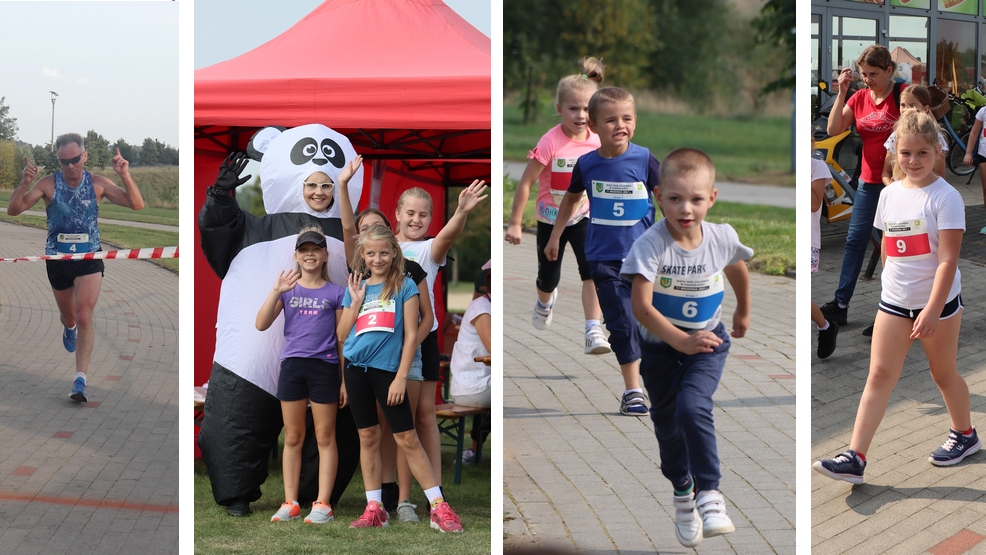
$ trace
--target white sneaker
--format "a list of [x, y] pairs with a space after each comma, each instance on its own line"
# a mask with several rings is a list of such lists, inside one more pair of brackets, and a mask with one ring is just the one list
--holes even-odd
[[539, 330], [543, 330], [548, 328], [552, 322], [554, 305], [557, 299], [558, 294], [557, 289], [552, 292], [551, 303], [547, 309], [541, 309], [537, 301], [536, 301], [532, 316], [532, 323], [535, 328]]
[[723, 498], [719, 491], [715, 490], [706, 490], [698, 493], [696, 500], [697, 509], [701, 517], [703, 525], [703, 533], [704, 537], [711, 537], [730, 533], [735, 531], [735, 527], [726, 513], [725, 503]]
[[584, 354], [600, 355], [612, 352], [611, 346], [607, 340], [600, 326], [596, 325], [585, 331], [585, 347]]
[[673, 502], [676, 510], [675, 517], [676, 537], [681, 544], [686, 547], [694, 547], [701, 543], [703, 536], [703, 526], [702, 521], [696, 508], [696, 504], [694, 498], [694, 492], [690, 492], [687, 496], [673, 496]]

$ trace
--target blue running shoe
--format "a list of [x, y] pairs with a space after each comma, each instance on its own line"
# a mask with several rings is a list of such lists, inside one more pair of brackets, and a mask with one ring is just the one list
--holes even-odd
[[929, 462], [936, 466], [950, 466], [958, 463], [968, 456], [980, 450], [981, 446], [981, 442], [974, 428], [971, 437], [966, 437], [960, 432], [954, 429], [950, 429], [947, 440], [937, 450], [933, 452], [929, 458]]
[[63, 334], [63, 344], [68, 352], [75, 352], [76, 348], [77, 328], [70, 329], [65, 326]]
[[79, 377], [74, 380], [71, 394], [70, 394], [69, 398], [80, 403], [86, 403], [88, 399], [85, 391], [86, 387], [85, 379]]

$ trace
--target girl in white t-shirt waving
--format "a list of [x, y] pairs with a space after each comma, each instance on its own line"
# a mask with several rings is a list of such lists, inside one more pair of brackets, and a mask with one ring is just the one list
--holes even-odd
[[959, 193], [944, 180], [932, 173], [939, 152], [938, 127], [933, 118], [923, 113], [911, 111], [904, 114], [896, 125], [897, 161], [905, 175], [904, 180], [889, 185], [880, 197], [874, 223], [885, 231], [882, 246], [883, 264], [881, 300], [874, 327], [869, 375], [859, 406], [849, 449], [833, 459], [815, 461], [812, 468], [829, 477], [857, 484], [862, 483], [867, 451], [887, 408], [892, 391], [901, 374], [907, 351], [914, 340], [919, 339], [929, 361], [931, 373], [943, 396], [951, 422], [947, 439], [928, 459], [935, 466], [954, 465], [981, 448], [981, 443], [971, 422], [969, 389], [958, 371], [956, 361], [962, 310], [960, 275], [957, 265], [965, 222], [963, 201]]

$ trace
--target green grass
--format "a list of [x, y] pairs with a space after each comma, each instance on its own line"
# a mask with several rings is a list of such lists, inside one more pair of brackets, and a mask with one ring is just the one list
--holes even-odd
[[[795, 177], [790, 171], [790, 119], [783, 117], [730, 117], [639, 112], [633, 142], [649, 148], [659, 160], [675, 148], [687, 146], [701, 149], [709, 154], [716, 165], [718, 180], [795, 186]], [[504, 102], [504, 160], [525, 161], [528, 153], [548, 129], [561, 120], [557, 115], [542, 117], [538, 123], [524, 125], [521, 112], [516, 102]]]
[[273, 465], [270, 475], [262, 487], [263, 497], [252, 505], [253, 514], [244, 518], [233, 518], [226, 515], [225, 508], [215, 504], [204, 464], [198, 459], [195, 463], [194, 524], [195, 554], [314, 554], [331, 553], [335, 555], [379, 553], [418, 553], [432, 555], [486, 554], [491, 552], [491, 468], [487, 441], [482, 464], [463, 466], [462, 483], [458, 486], [453, 485], [454, 469], [454, 447], [443, 447], [443, 484], [448, 500], [462, 521], [464, 530], [461, 534], [444, 534], [428, 526], [425, 496], [415, 483], [411, 500], [417, 504], [420, 523], [401, 523], [393, 513], [387, 529], [352, 530], [347, 526], [362, 514], [366, 503], [359, 469], [334, 510], [335, 520], [324, 525], [305, 525], [301, 519], [285, 523], [271, 523], [269, 519], [283, 500], [283, 484], [278, 463]]
[[[707, 216], [708, 221], [716, 223], [729, 223], [735, 228], [742, 242], [754, 250], [755, 255], [749, 262], [749, 270], [772, 275], [784, 275], [786, 271], [795, 269], [795, 209], [735, 203], [719, 201], [712, 207]], [[503, 209], [503, 222], [509, 221], [511, 207], [517, 183], [507, 178], [504, 184]], [[536, 195], [532, 191], [525, 209], [522, 223], [524, 227], [536, 227], [535, 210]]]
[[[123, 249], [153, 247], [174, 246], [178, 245], [178, 233], [115, 225], [102, 224], [100, 228], [100, 240]], [[7, 215], [4, 210], [0, 214], [0, 221], [24, 225], [41, 229], [47, 229], [46, 218], [38, 216], [22, 215], [14, 217]], [[149, 261], [167, 269], [177, 274], [179, 267], [179, 259], [154, 259]], [[38, 245], [38, 253], [43, 253], [43, 245]], [[16, 253], [17, 256], [36, 254], [34, 253]]]

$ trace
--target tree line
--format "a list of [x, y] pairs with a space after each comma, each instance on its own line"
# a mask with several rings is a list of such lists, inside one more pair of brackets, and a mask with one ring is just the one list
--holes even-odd
[[[18, 127], [16, 118], [10, 116], [9, 107], [5, 103], [5, 97], [0, 97], [0, 187], [13, 187], [19, 182], [26, 157], [46, 173], [58, 171], [57, 153], [53, 151], [51, 143], [36, 145], [17, 140]], [[102, 170], [110, 166], [112, 158], [118, 147], [122, 156], [133, 166], [179, 165], [179, 150], [150, 137], [144, 139], [143, 143], [132, 145], [122, 138], [112, 143], [94, 130], [89, 130], [84, 136], [85, 148], [89, 155], [85, 167], [89, 170]]]
[[729, 0], [530, 0], [505, 3], [503, 18], [504, 89], [509, 92], [522, 92], [530, 88], [544, 90], [553, 89], [559, 78], [576, 72], [578, 60], [584, 56], [602, 57], [607, 66], [605, 82], [633, 90], [647, 89], [659, 94], [671, 95], [700, 109], [714, 101], [731, 103], [746, 95], [756, 106], [758, 97], [768, 92], [794, 87], [795, 0], [768, 0], [756, 18], [742, 18]]

